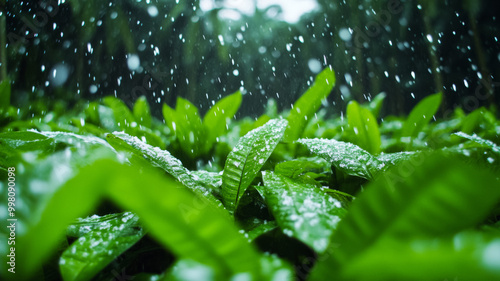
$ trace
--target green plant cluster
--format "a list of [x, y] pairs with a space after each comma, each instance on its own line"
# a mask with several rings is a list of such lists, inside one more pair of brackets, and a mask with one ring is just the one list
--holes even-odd
[[[0, 244], [2, 280], [112, 280], [287, 280], [494, 280], [500, 278], [500, 145], [500, 122], [490, 110], [481, 108], [468, 114], [457, 108], [449, 120], [434, 120], [442, 99], [442, 93], [427, 96], [405, 117], [388, 116], [382, 119], [378, 116], [384, 100], [383, 94], [364, 104], [350, 101], [344, 117], [330, 116], [320, 105], [336, 84], [332, 68], [326, 68], [289, 111], [279, 113], [271, 99], [264, 114], [256, 119], [233, 119], [244, 98], [239, 91], [220, 100], [201, 118], [196, 106], [180, 97], [175, 107], [163, 106], [164, 121], [152, 117], [146, 98], [139, 99], [131, 110], [118, 98], [106, 97], [100, 101], [77, 104], [69, 111], [61, 101], [49, 105], [41, 101], [24, 110], [11, 106], [9, 82], [0, 83], [0, 179], [0, 220], [7, 221], [7, 177], [15, 176], [16, 276], [7, 271], [7, 243]], [[0, 241], [7, 241], [8, 229], [1, 228]]]

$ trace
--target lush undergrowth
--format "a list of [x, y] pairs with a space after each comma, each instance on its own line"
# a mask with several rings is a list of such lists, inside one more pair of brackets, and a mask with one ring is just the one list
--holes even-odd
[[[279, 113], [272, 101], [258, 120], [233, 118], [242, 102], [242, 94], [237, 92], [216, 102], [202, 118], [196, 106], [180, 97], [175, 107], [163, 106], [164, 121], [152, 118], [146, 98], [139, 98], [131, 110], [118, 98], [108, 97], [101, 101], [79, 104], [69, 111], [62, 102], [34, 102], [29, 110], [11, 107], [9, 82], [0, 84], [0, 178], [0, 215], [2, 222], [15, 217], [15, 240], [9, 228], [3, 227], [0, 233], [1, 275], [3, 280], [357, 280], [489, 280], [500, 278], [500, 146], [500, 123], [491, 109], [480, 108], [468, 114], [457, 108], [446, 120], [435, 119], [443, 96], [439, 93], [424, 98], [406, 117], [378, 117], [385, 97], [381, 94], [365, 104], [349, 103], [344, 117], [334, 117], [320, 106], [335, 85], [335, 77], [332, 69], [325, 69], [289, 111]], [[9, 263], [13, 251], [16, 264]]]

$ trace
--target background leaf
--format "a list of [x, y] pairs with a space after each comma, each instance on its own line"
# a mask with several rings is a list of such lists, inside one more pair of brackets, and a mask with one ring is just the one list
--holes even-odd
[[322, 72], [317, 75], [314, 84], [295, 102], [288, 118], [288, 127], [285, 133], [285, 141], [293, 141], [301, 137], [306, 126], [309, 121], [319, 109], [323, 100], [327, 98], [335, 85], [336, 81], [335, 72], [330, 68], [325, 68]]
[[133, 108], [133, 114], [138, 123], [146, 127], [150, 128], [152, 123], [152, 118], [149, 105], [146, 97], [144, 96], [140, 96], [136, 101]]
[[381, 139], [379, 130], [376, 118], [373, 115], [370, 110], [362, 107], [355, 101], [351, 101], [347, 107], [347, 117], [349, 126], [351, 133], [351, 138], [352, 142], [374, 155], [380, 154], [381, 149]]
[[199, 144], [203, 143], [203, 139], [207, 137], [200, 116], [198, 109], [192, 103], [178, 96], [175, 110], [164, 104], [163, 109], [163, 114], [166, 123], [175, 134], [184, 153], [188, 155], [192, 158], [195, 158], [204, 152], [204, 146]]
[[430, 95], [421, 100], [417, 105], [413, 108], [408, 117], [403, 125], [401, 133], [401, 137], [405, 137], [416, 138], [423, 129], [430, 121], [439, 108], [442, 100], [442, 93], [438, 93], [436, 94]]
[[229, 120], [234, 117], [239, 108], [241, 104], [242, 99], [242, 95], [240, 91], [239, 91], [227, 96], [220, 100], [211, 107], [205, 115], [203, 119], [203, 125], [207, 133], [207, 138], [203, 141], [205, 141], [205, 151], [208, 152], [212, 147], [217, 138], [221, 136], [227, 130], [228, 126]]
[[251, 131], [241, 138], [237, 144], [229, 154], [226, 161], [222, 178], [222, 194], [224, 204], [229, 211], [234, 211], [236, 208], [240, 199], [271, 154], [277, 145], [283, 137], [287, 124], [287, 120], [272, 119], [262, 126]]

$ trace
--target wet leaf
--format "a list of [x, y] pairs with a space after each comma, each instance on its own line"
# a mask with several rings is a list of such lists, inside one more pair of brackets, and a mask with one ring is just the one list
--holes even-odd
[[[134, 168], [101, 163], [101, 166], [94, 166], [94, 169], [101, 169], [111, 180], [107, 190], [110, 198], [125, 209], [135, 212], [141, 219], [142, 224], [157, 241], [180, 258], [188, 258], [211, 267], [219, 274], [225, 276], [237, 273], [260, 274], [260, 256], [257, 252], [238, 231], [235, 225], [227, 219], [225, 211], [199, 200], [198, 196], [184, 188], [180, 188], [179, 184], [155, 173], [150, 172], [139, 174]], [[87, 176], [85, 173], [80, 176]], [[142, 186], [146, 188], [136, 188]]]
[[337, 168], [349, 175], [356, 176], [368, 179], [372, 179], [374, 175], [384, 168], [384, 163], [380, 161], [369, 153], [368, 152], [353, 144], [334, 140], [322, 139], [299, 139], [297, 142], [304, 145], [314, 154], [325, 159]]
[[263, 176], [264, 186], [256, 187], [264, 198], [279, 226], [282, 230], [284, 234], [295, 238], [303, 242], [319, 253], [324, 252], [337, 225], [346, 212], [341, 202], [328, 195], [320, 189], [310, 184], [304, 184], [286, 177], [278, 175], [269, 171], [264, 171]]
[[210, 205], [222, 207], [221, 202], [213, 196], [210, 189], [207, 189], [204, 184], [199, 181], [198, 176], [194, 175], [182, 165], [181, 161], [174, 157], [167, 151], [147, 144], [135, 137], [119, 132], [115, 132], [112, 134], [106, 135], [111, 144], [128, 150], [139, 157], [143, 157], [153, 165], [161, 168], [170, 174], [185, 186], [200, 196], [200, 200], [205, 199]]
[[116, 258], [132, 246], [142, 238], [145, 233], [138, 223], [138, 217], [131, 213], [127, 212], [104, 220], [97, 216], [79, 220], [80, 228], [88, 227], [89, 231], [81, 236], [75, 241], [63, 253], [59, 262], [62, 277], [66, 280], [89, 280]]
[[272, 119], [262, 126], [251, 131], [241, 138], [237, 144], [229, 154], [226, 161], [222, 178], [222, 194], [224, 204], [229, 211], [234, 211], [236, 208], [240, 199], [246, 190], [283, 137], [287, 122], [286, 120]]

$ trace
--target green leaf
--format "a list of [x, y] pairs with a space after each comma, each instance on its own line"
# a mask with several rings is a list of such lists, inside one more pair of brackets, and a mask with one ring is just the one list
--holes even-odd
[[[451, 237], [428, 239], [417, 239], [404, 243], [397, 241], [388, 241], [377, 245], [361, 257], [346, 265], [344, 272], [346, 278], [352, 280], [496, 280], [500, 279], [500, 264], [498, 256], [500, 252], [500, 237], [493, 234], [468, 231], [460, 233]], [[377, 273], [372, 272], [376, 267]]]
[[152, 118], [149, 105], [147, 100], [145, 96], [140, 96], [136, 101], [133, 108], [133, 114], [138, 123], [148, 128], [151, 128], [152, 120]]
[[284, 234], [295, 238], [303, 242], [319, 253], [324, 252], [329, 244], [330, 238], [338, 223], [344, 215], [346, 211], [342, 206], [341, 202], [328, 195], [314, 185], [301, 183], [283, 176], [281, 176], [269, 171], [263, 171], [264, 187], [256, 187], [264, 198], [279, 226], [282, 230]]
[[[81, 225], [80, 228], [87, 226], [92, 229], [80, 237], [67, 248], [63, 253], [59, 261], [61, 274], [64, 280], [89, 280], [116, 258], [136, 243], [144, 236], [144, 232], [138, 223], [138, 217], [130, 212], [127, 212], [113, 217], [114, 218], [101, 219], [101, 217], [95, 216], [85, 219], [81, 219], [78, 223], [87, 225]], [[87, 223], [91, 223], [90, 227]]]
[[108, 97], [103, 98], [103, 103], [107, 106], [112, 110], [115, 122], [118, 127], [126, 132], [130, 133], [133, 132], [136, 125], [136, 121], [134, 116], [126, 104], [121, 100], [117, 98], [110, 96], [106, 96]]
[[483, 221], [500, 199], [500, 185], [496, 175], [463, 163], [455, 158], [446, 158], [438, 154], [427, 158], [422, 162], [408, 161], [386, 172], [370, 185], [365, 190], [352, 204], [346, 217], [340, 222], [334, 235], [327, 253], [316, 266], [311, 280], [320, 280], [325, 276], [342, 274], [343, 267], [352, 262], [384, 241], [399, 241], [406, 242], [412, 239], [451, 235], [459, 231], [475, 226]]
[[11, 91], [11, 87], [10, 82], [9, 80], [5, 80], [0, 82], [0, 113], [5, 112], [7, 111], [10, 105]]
[[301, 137], [307, 124], [321, 106], [323, 100], [327, 98], [335, 85], [336, 81], [335, 72], [329, 67], [318, 74], [313, 85], [296, 101], [287, 119], [289, 125], [285, 133], [285, 141], [293, 141]]
[[468, 139], [479, 144], [492, 149], [495, 153], [500, 154], [500, 146], [496, 145], [496, 144], [489, 140], [484, 139], [476, 135], [477, 134], [472, 135], [472, 136], [462, 132], [458, 132], [453, 135], [456, 135], [463, 138]]
[[207, 133], [207, 138], [203, 141], [205, 141], [205, 151], [209, 151], [212, 147], [217, 138], [224, 134], [226, 131], [231, 118], [233, 118], [240, 106], [242, 101], [242, 95], [240, 91], [236, 92], [222, 99], [213, 105], [208, 111], [205, 115], [203, 119], [203, 125]]
[[383, 102], [387, 96], [385, 92], [382, 92], [373, 98], [371, 102], [365, 105], [361, 105], [365, 108], [368, 109], [372, 113], [375, 118], [378, 118], [379, 116], [380, 111], [383, 105]]
[[331, 164], [322, 158], [315, 158], [301, 159], [296, 159], [279, 163], [274, 168], [275, 173], [281, 175], [294, 179], [304, 174], [312, 172], [315, 173], [325, 173], [331, 172]]
[[376, 155], [380, 153], [381, 149], [381, 139], [379, 130], [376, 118], [373, 115], [370, 110], [362, 107], [355, 101], [351, 101], [347, 107], [347, 116], [349, 127], [352, 133], [352, 141], [360, 147], [364, 149], [372, 154]]
[[[226, 211], [214, 207], [199, 200], [198, 196], [186, 189], [180, 188], [179, 184], [155, 173], [145, 171], [140, 175], [135, 168], [102, 163], [93, 169], [101, 169], [100, 173], [108, 176], [108, 196], [120, 206], [137, 214], [141, 219], [142, 224], [157, 241], [172, 252], [179, 258], [188, 258], [211, 267], [219, 274], [226, 276], [236, 273], [246, 273], [258, 276], [260, 271], [259, 254], [238, 231], [235, 225], [226, 218]], [[88, 172], [80, 176], [89, 176]]]
[[262, 126], [251, 131], [241, 138], [237, 144], [229, 154], [226, 161], [222, 178], [222, 194], [224, 204], [229, 211], [233, 212], [236, 208], [240, 199], [246, 190], [283, 137], [287, 124], [287, 120], [272, 119]]
[[314, 154], [325, 159], [338, 169], [349, 175], [360, 177], [368, 179], [372, 179], [374, 175], [384, 168], [384, 163], [383, 163], [366, 151], [353, 144], [334, 140], [322, 139], [299, 139], [297, 142], [304, 145]]
[[27, 131], [29, 132], [10, 132], [0, 133], [0, 167], [6, 168], [16, 166], [21, 161], [22, 157], [21, 157], [24, 152], [33, 152], [37, 154], [46, 155], [55, 151], [55, 143], [53, 139], [44, 136], [36, 132]]
[[[27, 189], [17, 188], [16, 198], [23, 201], [26, 206], [16, 208], [16, 216], [18, 220], [18, 225], [16, 241], [16, 266], [23, 269], [16, 273], [20, 279], [26, 280], [51, 254], [53, 250], [62, 240], [66, 232], [66, 228], [75, 218], [87, 215], [90, 211], [94, 209], [101, 198], [102, 190], [101, 185], [107, 181], [107, 174], [95, 171], [82, 177], [70, 178], [74, 175], [75, 157], [63, 152], [51, 156], [42, 162], [37, 163], [36, 169], [29, 168], [30, 172], [16, 174], [19, 186], [31, 187]], [[7, 255], [2, 253], [3, 258]]]
[[203, 139], [206, 133], [203, 126], [198, 110], [191, 102], [182, 98], [178, 97], [175, 110], [164, 104], [163, 109], [163, 115], [168, 126], [175, 134], [183, 151], [192, 158], [194, 158], [200, 155], [204, 152]]
[[423, 129], [430, 121], [439, 108], [442, 100], [442, 93], [438, 93], [433, 95], [428, 96], [420, 101], [413, 109], [410, 113], [407, 119], [403, 125], [401, 133], [401, 137], [405, 137], [416, 138]]
[[119, 132], [115, 132], [112, 134], [108, 134], [107, 137], [108, 141], [114, 146], [124, 148], [128, 145], [128, 150], [138, 157], [143, 157], [153, 165], [161, 168], [167, 172], [188, 188], [193, 191], [201, 197], [200, 200], [206, 200], [210, 205], [222, 207], [221, 202], [211, 194], [210, 189], [207, 189], [203, 183], [198, 179], [199, 177], [191, 174], [191, 172], [182, 165], [181, 161], [174, 157], [167, 151], [147, 144], [135, 137]]

